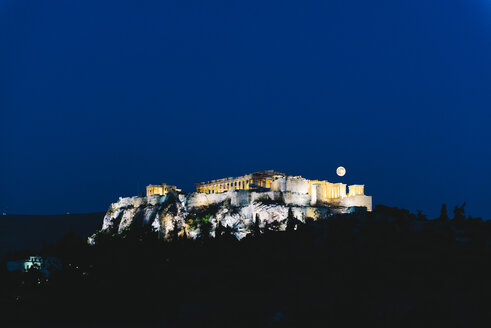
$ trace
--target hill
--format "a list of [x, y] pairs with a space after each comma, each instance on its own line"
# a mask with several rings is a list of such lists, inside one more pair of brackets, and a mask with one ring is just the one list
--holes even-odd
[[373, 212], [337, 214], [322, 220], [307, 219], [278, 232], [278, 226], [253, 226], [252, 231], [239, 241], [233, 227], [217, 226], [214, 238], [203, 232], [196, 240], [173, 234], [167, 242], [149, 225], [133, 225], [119, 233], [99, 234], [97, 242], [92, 246], [74, 234], [68, 234], [46, 255], [59, 257], [64, 266], [46, 279], [34, 270], [23, 274], [0, 269], [0, 293], [4, 322], [20, 325], [44, 324], [50, 326], [76, 325], [106, 327], [124, 326], [153, 327], [337, 327], [353, 326], [404, 327], [489, 327], [491, 322], [488, 301], [490, 290], [491, 222], [457, 216], [452, 219], [429, 220], [406, 210], [377, 206]]

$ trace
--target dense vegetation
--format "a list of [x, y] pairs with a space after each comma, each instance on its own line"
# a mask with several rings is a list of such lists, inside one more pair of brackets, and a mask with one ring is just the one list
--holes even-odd
[[489, 296], [490, 288], [491, 222], [464, 217], [464, 206], [455, 208], [453, 218], [449, 219], [444, 208], [439, 219], [429, 221], [420, 213], [414, 215], [405, 210], [378, 206], [374, 212], [335, 216], [330, 219], [302, 224], [290, 218], [287, 231], [262, 230], [256, 225], [249, 236], [240, 242], [230, 235], [232, 230], [219, 226], [216, 239], [204, 238], [195, 241], [176, 238], [169, 242], [160, 241], [156, 234], [147, 229], [129, 230], [117, 237], [100, 238], [95, 246], [90, 246], [75, 234], [68, 234], [54, 246], [45, 248], [42, 254], [60, 257], [64, 268], [44, 278], [36, 269], [26, 273], [7, 272], [3, 264], [1, 274], [0, 297], [3, 320], [12, 324], [36, 326], [41, 323], [64, 326], [79, 324], [84, 326], [125, 325], [172, 327], [313, 327], [330, 326], [433, 327], [437, 326], [458, 327], [490, 326]]

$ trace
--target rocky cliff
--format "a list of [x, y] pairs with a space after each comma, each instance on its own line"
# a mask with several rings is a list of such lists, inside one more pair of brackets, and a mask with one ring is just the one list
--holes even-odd
[[[272, 191], [258, 192], [244, 190], [242, 191], [231, 191], [219, 194], [210, 194], [196, 193], [186, 194], [172, 192], [164, 196], [156, 195], [145, 197], [135, 197], [121, 198], [115, 203], [111, 204], [104, 218], [102, 230], [98, 233], [113, 234], [119, 234], [134, 227], [152, 227], [163, 239], [169, 239], [177, 236], [181, 237], [194, 238], [201, 236], [209, 236], [214, 237], [217, 229], [226, 229], [240, 240], [255, 228], [261, 230], [268, 229], [282, 231], [286, 229], [289, 222], [294, 225], [296, 221], [305, 222], [306, 218], [319, 219], [324, 219], [335, 213], [352, 211], [360, 208], [337, 206], [330, 204], [321, 204], [311, 205], [309, 195], [297, 193]], [[95, 243], [95, 238], [89, 238], [90, 243]]]

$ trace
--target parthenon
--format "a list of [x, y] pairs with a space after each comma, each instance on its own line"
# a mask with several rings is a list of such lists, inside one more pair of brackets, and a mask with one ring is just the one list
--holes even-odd
[[197, 192], [212, 194], [225, 192], [231, 190], [249, 190], [263, 188], [271, 188], [272, 181], [277, 178], [286, 176], [286, 174], [272, 170], [269, 170], [261, 172], [256, 172], [238, 177], [231, 177], [208, 181], [209, 182], [204, 182], [196, 183]]

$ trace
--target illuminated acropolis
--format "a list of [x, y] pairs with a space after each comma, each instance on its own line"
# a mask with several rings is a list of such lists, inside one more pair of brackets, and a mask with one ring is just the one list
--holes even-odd
[[353, 206], [361, 205], [367, 207], [371, 211], [371, 197], [364, 195], [364, 185], [352, 185], [348, 186], [348, 194], [346, 189], [347, 185], [342, 183], [332, 183], [325, 180], [312, 180], [306, 179], [300, 176], [290, 176], [283, 173], [272, 170], [266, 170], [268, 171], [256, 172], [237, 177], [231, 177], [196, 183], [196, 189], [197, 193], [214, 194], [223, 193], [229, 191], [245, 190], [258, 191], [270, 191], [287, 192], [303, 194], [308, 194], [311, 199], [311, 203], [315, 204], [319, 202], [330, 203], [335, 203], [345, 199], [342, 203], [347, 203]]
[[286, 174], [272, 170], [260, 172], [256, 172], [238, 177], [230, 177], [204, 182], [196, 183], [197, 192], [210, 194], [224, 192], [232, 190], [252, 190], [269, 189], [273, 191], [287, 191], [305, 193], [311, 195], [315, 194], [318, 200], [325, 200], [360, 195], [364, 195], [364, 185], [350, 185], [348, 195], [346, 192], [346, 184], [340, 183], [332, 183], [325, 180], [310, 180], [297, 176], [287, 176]]
[[[231, 177], [196, 183], [196, 197], [192, 198], [202, 205], [210, 204], [222, 200], [221, 194], [233, 192], [239, 193], [238, 197], [244, 200], [243, 196], [250, 200], [255, 198], [259, 193], [275, 199], [279, 197], [287, 198], [297, 205], [322, 206], [320, 205], [348, 207], [366, 207], [368, 211], [371, 211], [372, 205], [372, 197], [364, 195], [364, 185], [347, 185], [343, 183], [334, 183], [323, 180], [311, 180], [298, 176], [292, 176], [272, 170], [256, 172], [237, 177]], [[171, 191], [181, 192], [177, 187], [163, 183], [160, 185], [147, 185], [146, 196], [157, 195], [165, 195]], [[198, 195], [207, 195], [206, 199]], [[265, 195], [271, 193], [271, 195]]]

